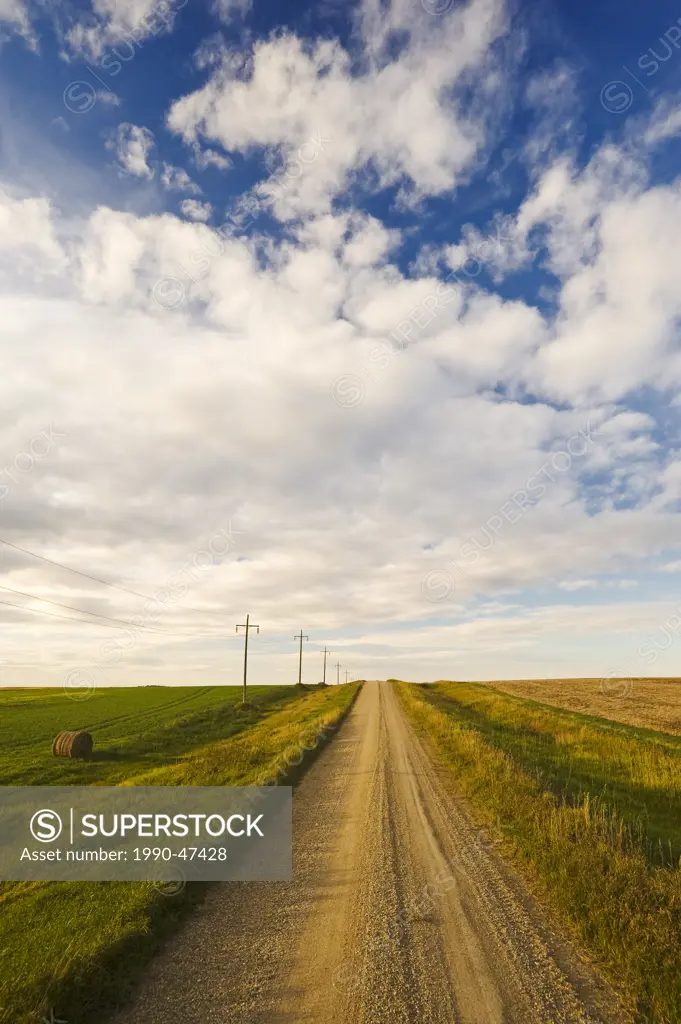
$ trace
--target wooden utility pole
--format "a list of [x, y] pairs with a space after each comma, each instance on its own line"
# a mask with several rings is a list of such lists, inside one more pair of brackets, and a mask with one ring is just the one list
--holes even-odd
[[295, 635], [294, 639], [300, 639], [299, 660], [299, 664], [298, 685], [302, 687], [302, 650], [303, 640], [309, 640], [308, 636], [302, 634], [302, 629], [300, 635]]
[[247, 703], [247, 666], [248, 646], [249, 630], [254, 628], [258, 634], [259, 632], [259, 626], [257, 625], [250, 624], [250, 616], [247, 615], [245, 624], [237, 624], [236, 629], [237, 635], [240, 628], [245, 628], [244, 664], [243, 685], [243, 702]]
[[340, 685], [340, 662], [337, 662], [337, 685]]
[[324, 657], [323, 670], [323, 685], [326, 685], [326, 670], [327, 656], [329, 652], [325, 646], [323, 653]]

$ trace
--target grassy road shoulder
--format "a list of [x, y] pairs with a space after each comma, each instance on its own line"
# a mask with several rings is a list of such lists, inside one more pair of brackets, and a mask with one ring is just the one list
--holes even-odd
[[[669, 1024], [681, 1020], [681, 871], [678, 863], [680, 758], [675, 738], [660, 735], [659, 742], [628, 727], [527, 702], [471, 684], [424, 686], [399, 683], [396, 690], [407, 715], [432, 745], [439, 759], [450, 771], [451, 784], [504, 839], [507, 850], [516, 854], [539, 880], [552, 903], [627, 996], [641, 1021]], [[647, 818], [640, 816], [640, 807], [651, 809]]]
[[[30, 883], [7, 887], [0, 898], [0, 1021], [16, 1024], [31, 1024], [53, 1014], [75, 1024], [101, 1019], [102, 1010], [121, 1001], [161, 942], [202, 898], [206, 887], [196, 883], [169, 897], [166, 887], [148, 883]], [[124, 780], [133, 785], [256, 785], [283, 775], [282, 784], [291, 784], [301, 764], [318, 749], [319, 740], [346, 715], [360, 687], [351, 685], [299, 693], [281, 709], [271, 708], [263, 718], [232, 737], [200, 747], [176, 763], [146, 770]]]

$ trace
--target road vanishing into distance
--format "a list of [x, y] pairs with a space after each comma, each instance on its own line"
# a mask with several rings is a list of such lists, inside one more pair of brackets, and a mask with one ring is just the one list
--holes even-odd
[[433, 762], [405, 718], [389, 683], [367, 682], [346, 721], [309, 770], [294, 794], [294, 881], [287, 883], [227, 883], [212, 887], [202, 905], [152, 963], [132, 1007], [114, 1017], [115, 1024], [219, 1024], [536, 1024], [625, 1021], [614, 994], [555, 927], [443, 784], [444, 770]]

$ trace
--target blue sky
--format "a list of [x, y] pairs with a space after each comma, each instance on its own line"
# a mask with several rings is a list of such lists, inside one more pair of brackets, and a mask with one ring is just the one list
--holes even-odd
[[[4, 682], [82, 685], [132, 682], [239, 681], [240, 642], [233, 628], [249, 611], [262, 628], [253, 645], [253, 681], [296, 679], [294, 631], [309, 633], [307, 677], [314, 682], [325, 642], [353, 675], [423, 679], [678, 674], [681, 624], [680, 288], [681, 12], [671, 4], [406, 0], [253, 5], [247, 0], [110, 0], [45, 7], [30, 0], [0, 0], [0, 300], [3, 388], [0, 537], [25, 550], [0, 545], [7, 652]], [[31, 551], [129, 589], [116, 591], [25, 553]], [[92, 611], [90, 627], [55, 618], [59, 605]]]

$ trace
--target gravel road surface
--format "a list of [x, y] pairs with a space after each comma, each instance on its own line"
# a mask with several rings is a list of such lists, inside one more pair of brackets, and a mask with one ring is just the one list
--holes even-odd
[[367, 683], [345, 723], [305, 776], [294, 796], [294, 881], [290, 883], [227, 883], [212, 888], [205, 902], [153, 962], [132, 1006], [115, 1017], [114, 1024], [336, 1024], [563, 1024], [625, 1021], [614, 994], [557, 929], [443, 784], [443, 770], [434, 763], [408, 724], [389, 683]]

